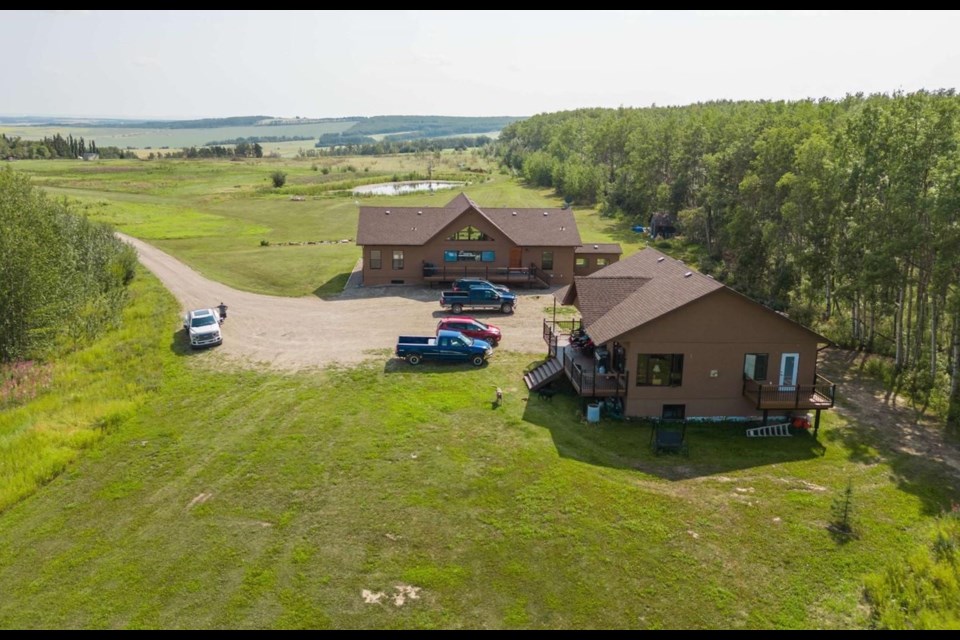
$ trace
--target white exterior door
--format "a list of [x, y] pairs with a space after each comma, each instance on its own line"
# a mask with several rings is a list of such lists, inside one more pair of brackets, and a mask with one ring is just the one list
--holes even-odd
[[796, 385], [799, 360], [799, 353], [783, 353], [781, 359], [779, 378], [780, 391], [793, 391]]

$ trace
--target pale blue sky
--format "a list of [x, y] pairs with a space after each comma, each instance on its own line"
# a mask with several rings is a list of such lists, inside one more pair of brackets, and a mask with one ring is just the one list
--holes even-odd
[[846, 94], [957, 87], [960, 81], [960, 12], [566, 12], [354, 11], [348, 12], [0, 11], [0, 114], [123, 117], [213, 117], [256, 114], [311, 117], [390, 114], [521, 115], [576, 108], [681, 104], [718, 99], [786, 99], [840, 97]]

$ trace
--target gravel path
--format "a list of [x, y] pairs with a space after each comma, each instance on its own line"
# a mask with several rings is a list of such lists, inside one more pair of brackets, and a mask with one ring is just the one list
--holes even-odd
[[[433, 335], [438, 319], [447, 315], [438, 305], [439, 290], [412, 286], [373, 287], [369, 288], [350, 287], [336, 299], [326, 300], [311, 296], [299, 298], [276, 297], [240, 291], [206, 278], [168, 254], [138, 239], [117, 234], [138, 251], [141, 263], [155, 274], [180, 303], [184, 310], [214, 306], [221, 301], [229, 305], [228, 317], [223, 327], [224, 343], [218, 350], [230, 358], [279, 369], [294, 370], [336, 363], [352, 364], [372, 357], [372, 351], [394, 348], [398, 335]], [[499, 348], [542, 355], [546, 348], [541, 336], [542, 309], [553, 304], [549, 291], [518, 292], [520, 298], [515, 313], [507, 316], [498, 313], [478, 312], [474, 316], [503, 328], [504, 337]]]

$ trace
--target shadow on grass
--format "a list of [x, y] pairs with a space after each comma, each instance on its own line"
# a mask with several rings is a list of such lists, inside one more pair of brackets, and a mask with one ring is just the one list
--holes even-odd
[[350, 276], [350, 272], [344, 272], [334, 276], [313, 291], [313, 295], [324, 300], [334, 300], [339, 298], [343, 292], [346, 284]]
[[196, 349], [191, 348], [185, 330], [179, 329], [174, 331], [171, 338], [170, 350], [177, 355], [182, 356], [190, 356], [198, 354], [207, 349], [206, 348]]
[[489, 362], [485, 361], [483, 365], [478, 367], [473, 365], [468, 362], [448, 362], [426, 361], [416, 365], [410, 364], [402, 358], [392, 357], [385, 362], [384, 367], [384, 373], [388, 374], [401, 373], [416, 373], [420, 374], [443, 373], [449, 373], [483, 369], [487, 367]]
[[[805, 431], [788, 438], [746, 438], [746, 423], [689, 423], [686, 430], [687, 455], [655, 455], [651, 450], [652, 424], [645, 421], [623, 421], [602, 417], [600, 423], [587, 423], [582, 416], [580, 399], [568, 391], [551, 399], [541, 398], [533, 391], [527, 399], [524, 420], [547, 429], [560, 456], [598, 466], [635, 470], [669, 480], [682, 480], [750, 468], [822, 457], [825, 452], [824, 446]], [[565, 385], [555, 383], [561, 390]]]
[[871, 377], [864, 368], [863, 354], [851, 350], [829, 349], [824, 352], [819, 370], [838, 385], [838, 411], [845, 419], [837, 426], [826, 430], [820, 436], [828, 443], [837, 443], [845, 448], [849, 460], [867, 465], [883, 462], [890, 467], [890, 476], [900, 489], [919, 498], [925, 515], [935, 515], [947, 508], [960, 497], [960, 446], [934, 418], [920, 414], [908, 405], [898, 404], [894, 396], [881, 381]]

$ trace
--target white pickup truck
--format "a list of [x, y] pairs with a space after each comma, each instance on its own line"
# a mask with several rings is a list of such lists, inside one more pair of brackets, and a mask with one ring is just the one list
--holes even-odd
[[184, 317], [183, 326], [188, 338], [190, 347], [194, 349], [222, 344], [222, 336], [220, 328], [221, 319], [216, 309], [208, 308], [189, 311]]

